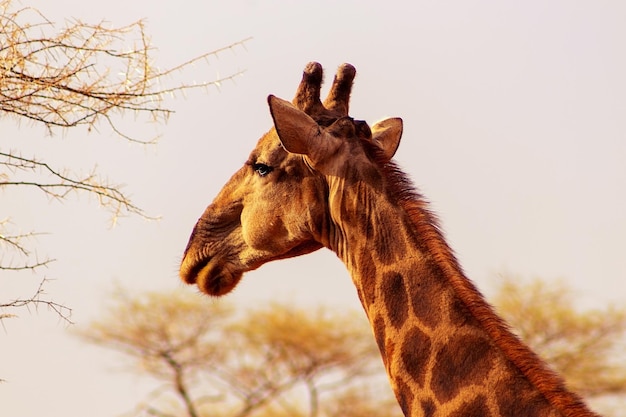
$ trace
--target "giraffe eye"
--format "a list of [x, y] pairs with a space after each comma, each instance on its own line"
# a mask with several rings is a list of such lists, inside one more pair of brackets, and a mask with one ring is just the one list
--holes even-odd
[[259, 176], [263, 177], [270, 173], [273, 169], [273, 168], [265, 164], [260, 163], [256, 163], [252, 165], [254, 170]]

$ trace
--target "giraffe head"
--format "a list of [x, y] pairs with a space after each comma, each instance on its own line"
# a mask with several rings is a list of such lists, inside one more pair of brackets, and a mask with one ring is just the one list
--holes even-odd
[[322, 104], [320, 95], [323, 73], [319, 63], [308, 63], [295, 97], [291, 103], [270, 95], [268, 102], [274, 125], [258, 142], [244, 166], [235, 173], [207, 208], [194, 227], [181, 263], [180, 274], [184, 282], [197, 285], [204, 292], [210, 295], [220, 296], [232, 290], [245, 272], [255, 269], [267, 262], [305, 254], [325, 246], [332, 248], [336, 240], [336, 225], [342, 221], [342, 217], [353, 213], [343, 213], [334, 202], [338, 198], [336, 182], [350, 186], [365, 181], [379, 187], [383, 179], [380, 173], [381, 165], [390, 160], [398, 146], [402, 131], [402, 121], [396, 118], [383, 120], [370, 128], [365, 121], [355, 120], [348, 116], [350, 94], [356, 71], [352, 65], [343, 64], [338, 70], [326, 100]]

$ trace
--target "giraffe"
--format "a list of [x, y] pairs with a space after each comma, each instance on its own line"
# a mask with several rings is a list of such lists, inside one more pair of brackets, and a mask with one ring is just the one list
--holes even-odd
[[180, 269], [181, 280], [212, 296], [221, 296], [231, 291], [245, 273], [271, 261], [307, 254], [324, 247], [334, 251], [347, 267], [374, 334], [390, 382], [404, 416], [492, 416], [595, 416], [576, 394], [567, 390], [563, 381], [511, 332], [464, 273], [454, 256], [425, 200], [392, 160], [402, 136], [403, 124], [401, 118], [390, 118], [371, 125], [349, 117], [349, 101], [356, 70], [351, 64], [340, 65], [324, 104], [320, 99], [323, 72], [321, 64], [311, 62], [306, 67], [292, 103], [271, 95], [267, 99], [274, 126], [261, 137], [245, 164], [230, 179], [197, 221], [185, 250]]

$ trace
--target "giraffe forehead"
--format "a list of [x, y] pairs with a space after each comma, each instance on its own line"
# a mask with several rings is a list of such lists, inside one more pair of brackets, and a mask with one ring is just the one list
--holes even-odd
[[[284, 148], [274, 126], [269, 131], [260, 138], [256, 146], [251, 153], [248, 162], [251, 163], [261, 163], [270, 164], [276, 167], [280, 165], [290, 165], [288, 166], [300, 165], [305, 166], [306, 164], [302, 155], [294, 154], [289, 152]], [[354, 165], [360, 165], [354, 163], [358, 159], [361, 166], [367, 160], [359, 139], [352, 137], [348, 138], [342, 137], [340, 147], [327, 154], [325, 160], [335, 168], [331, 171], [337, 172], [341, 171], [345, 173], [345, 168]], [[326, 139], [321, 139], [317, 145], [319, 149], [325, 149], [326, 143], [322, 143]]]
[[256, 163], [279, 163], [288, 156], [288, 152], [283, 147], [274, 128], [273, 128], [262, 136], [253, 150], [250, 155], [249, 162]]

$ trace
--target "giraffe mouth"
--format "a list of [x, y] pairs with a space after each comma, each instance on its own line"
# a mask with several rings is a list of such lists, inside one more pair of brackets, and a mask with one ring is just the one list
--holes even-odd
[[180, 275], [183, 281], [188, 284], [196, 284], [199, 289], [204, 293], [211, 296], [221, 296], [231, 292], [241, 279], [243, 272], [237, 270], [227, 263], [221, 263], [213, 259], [209, 259], [190, 265], [184, 261], [180, 271]]
[[228, 260], [228, 257], [221, 257], [213, 256], [204, 258], [197, 252], [188, 251], [184, 256], [180, 269], [180, 277], [186, 283], [191, 285], [196, 284], [199, 289], [204, 293], [211, 296], [222, 296], [232, 291], [241, 279], [244, 273], [256, 269], [265, 263], [276, 260], [298, 256], [312, 252], [321, 248], [322, 246], [319, 242], [313, 241], [307, 241], [283, 253], [273, 256], [263, 256], [256, 259], [250, 259], [243, 265]]

